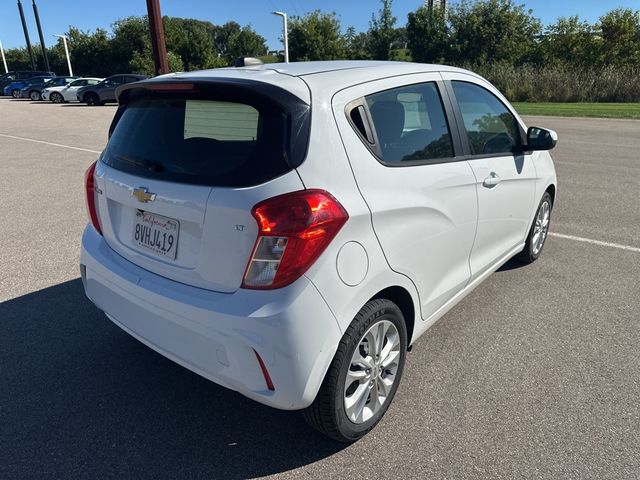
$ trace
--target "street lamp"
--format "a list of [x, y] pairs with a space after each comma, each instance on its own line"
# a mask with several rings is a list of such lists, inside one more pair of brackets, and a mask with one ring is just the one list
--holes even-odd
[[0, 51], [2, 58], [3, 63], [4, 65], [5, 73], [8, 73], [8, 70], [5, 56], [4, 49], [3, 49], [1, 41], [0, 42]]
[[287, 15], [285, 12], [276, 11], [271, 14], [282, 17], [283, 21], [283, 29], [284, 45], [284, 49], [285, 63], [289, 63], [288, 39], [288, 38]]
[[71, 64], [70, 57], [67, 45], [67, 37], [64, 35], [59, 35], [55, 34], [54, 37], [62, 38], [64, 46], [67, 61], [69, 73], [69, 76], [73, 76], [72, 68]]

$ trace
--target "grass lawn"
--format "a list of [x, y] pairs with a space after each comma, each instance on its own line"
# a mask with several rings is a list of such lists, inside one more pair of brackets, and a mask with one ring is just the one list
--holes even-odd
[[512, 104], [521, 115], [540, 115], [574, 117], [590, 117], [609, 118], [640, 119], [640, 103], [519, 103], [517, 102]]

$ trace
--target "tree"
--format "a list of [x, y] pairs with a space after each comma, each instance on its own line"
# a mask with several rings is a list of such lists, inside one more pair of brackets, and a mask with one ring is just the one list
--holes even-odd
[[556, 23], [549, 25], [546, 29], [540, 45], [542, 63], [573, 63], [587, 65], [601, 64], [603, 52], [603, 42], [594, 26], [585, 21], [581, 21], [577, 15], [568, 18], [560, 17]]
[[164, 17], [164, 24], [167, 48], [171, 51], [175, 52], [180, 58], [186, 71], [210, 68], [217, 66], [223, 66], [227, 62], [217, 62], [217, 53], [214, 47], [213, 36], [216, 28], [211, 22], [173, 17]]
[[68, 38], [68, 43], [74, 74], [84, 76], [101, 77], [105, 77], [115, 73], [114, 68], [113, 56], [111, 51], [109, 38], [106, 30], [98, 28], [92, 33], [86, 31], [82, 31], [74, 27], [70, 27], [68, 32], [65, 34]]
[[397, 19], [393, 14], [391, 8], [392, 0], [381, 0], [382, 6], [378, 13], [377, 18], [373, 13], [370, 21], [368, 35], [370, 39], [369, 48], [372, 58], [376, 60], [388, 60], [392, 43], [398, 38], [395, 26]]
[[471, 3], [467, 0], [463, 0], [458, 4], [453, 6], [449, 9], [448, 16], [452, 33], [452, 60], [459, 64], [470, 63], [476, 63], [481, 64], [495, 62], [503, 62], [516, 65], [528, 61], [536, 47], [536, 38], [541, 34], [541, 24], [539, 20], [533, 17], [531, 10], [525, 10], [524, 6], [515, 4], [512, 0], [481, 0]]
[[619, 8], [609, 12], [601, 17], [599, 22], [605, 47], [605, 54], [607, 63], [621, 64], [640, 64], [640, 12], [635, 12], [630, 9]]
[[348, 27], [344, 37], [346, 41], [347, 58], [353, 60], [363, 60], [370, 59], [369, 46], [369, 41], [370, 41], [368, 33], [364, 32], [357, 32], [354, 26]]
[[347, 55], [347, 42], [341, 33], [340, 21], [335, 13], [326, 13], [316, 10], [302, 17], [294, 16], [289, 23], [289, 53], [292, 61], [324, 60], [344, 59]]
[[[152, 53], [149, 49], [143, 52], [135, 51], [128, 63], [128, 71], [132, 73], [144, 74], [151, 76], [156, 76], [155, 67], [152, 56]], [[175, 52], [168, 51], [167, 54], [169, 71], [174, 72], [179, 72], [184, 70], [184, 67], [180, 57]]]
[[445, 14], [441, 9], [434, 9], [430, 10], [423, 6], [416, 11], [408, 13], [407, 32], [408, 46], [414, 61], [426, 63], [442, 63], [451, 57], [451, 46], [450, 33]]
[[249, 26], [241, 27], [237, 22], [228, 22], [221, 26], [215, 27], [214, 39], [214, 43], [217, 53], [224, 58], [231, 65], [236, 58], [249, 56], [254, 57], [264, 56], [267, 52], [266, 39], [259, 35]]
[[131, 59], [135, 56], [140, 56], [147, 52], [151, 51], [150, 31], [147, 16], [131, 16], [126, 18], [118, 20], [112, 25], [113, 32], [113, 36], [110, 43], [110, 48], [113, 62], [112, 68], [115, 73], [128, 71]]

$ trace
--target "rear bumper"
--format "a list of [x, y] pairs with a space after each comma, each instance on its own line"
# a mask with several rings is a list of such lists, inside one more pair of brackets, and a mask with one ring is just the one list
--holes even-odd
[[[313, 402], [341, 338], [337, 322], [324, 300], [311, 282], [303, 277], [289, 287], [272, 291], [237, 290], [234, 294], [219, 293], [185, 285], [143, 270], [111, 250], [92, 226], [87, 226], [83, 235], [81, 259], [85, 292], [95, 305], [106, 313], [113, 322], [142, 342], [177, 363], [219, 384], [259, 402], [276, 408], [292, 410], [305, 408]], [[274, 392], [268, 389], [254, 350], [261, 356], [275, 387]]]

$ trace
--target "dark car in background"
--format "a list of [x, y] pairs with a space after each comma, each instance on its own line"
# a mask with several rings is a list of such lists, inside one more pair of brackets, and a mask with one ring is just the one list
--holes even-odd
[[43, 76], [55, 77], [56, 76], [54, 72], [42, 71], [38, 71], [23, 70], [19, 71], [11, 71], [7, 73], [0, 75], [0, 95], [4, 94], [4, 89], [10, 84], [17, 81], [22, 81], [30, 79], [34, 77]]
[[[20, 90], [19, 98], [29, 98], [35, 101], [42, 100], [42, 90], [49, 87], [64, 86], [74, 81], [79, 77], [62, 76], [60, 77], [54, 77], [47, 81], [34, 81], [35, 79], [30, 80], [26, 83], [25, 87]], [[37, 77], [40, 78], [47, 78], [45, 77]]]
[[121, 85], [139, 81], [149, 78], [147, 75], [128, 74], [116, 74], [105, 79], [97, 85], [84, 87], [78, 90], [77, 95], [78, 101], [91, 105], [102, 105], [109, 102], [117, 103], [115, 92], [116, 88]]
[[16, 99], [21, 97], [21, 91], [26, 87], [34, 85], [42, 85], [50, 80], [56, 76], [42, 76], [34, 77], [30, 79], [26, 80], [21, 80], [15, 81], [4, 88], [4, 94], [9, 95]]

